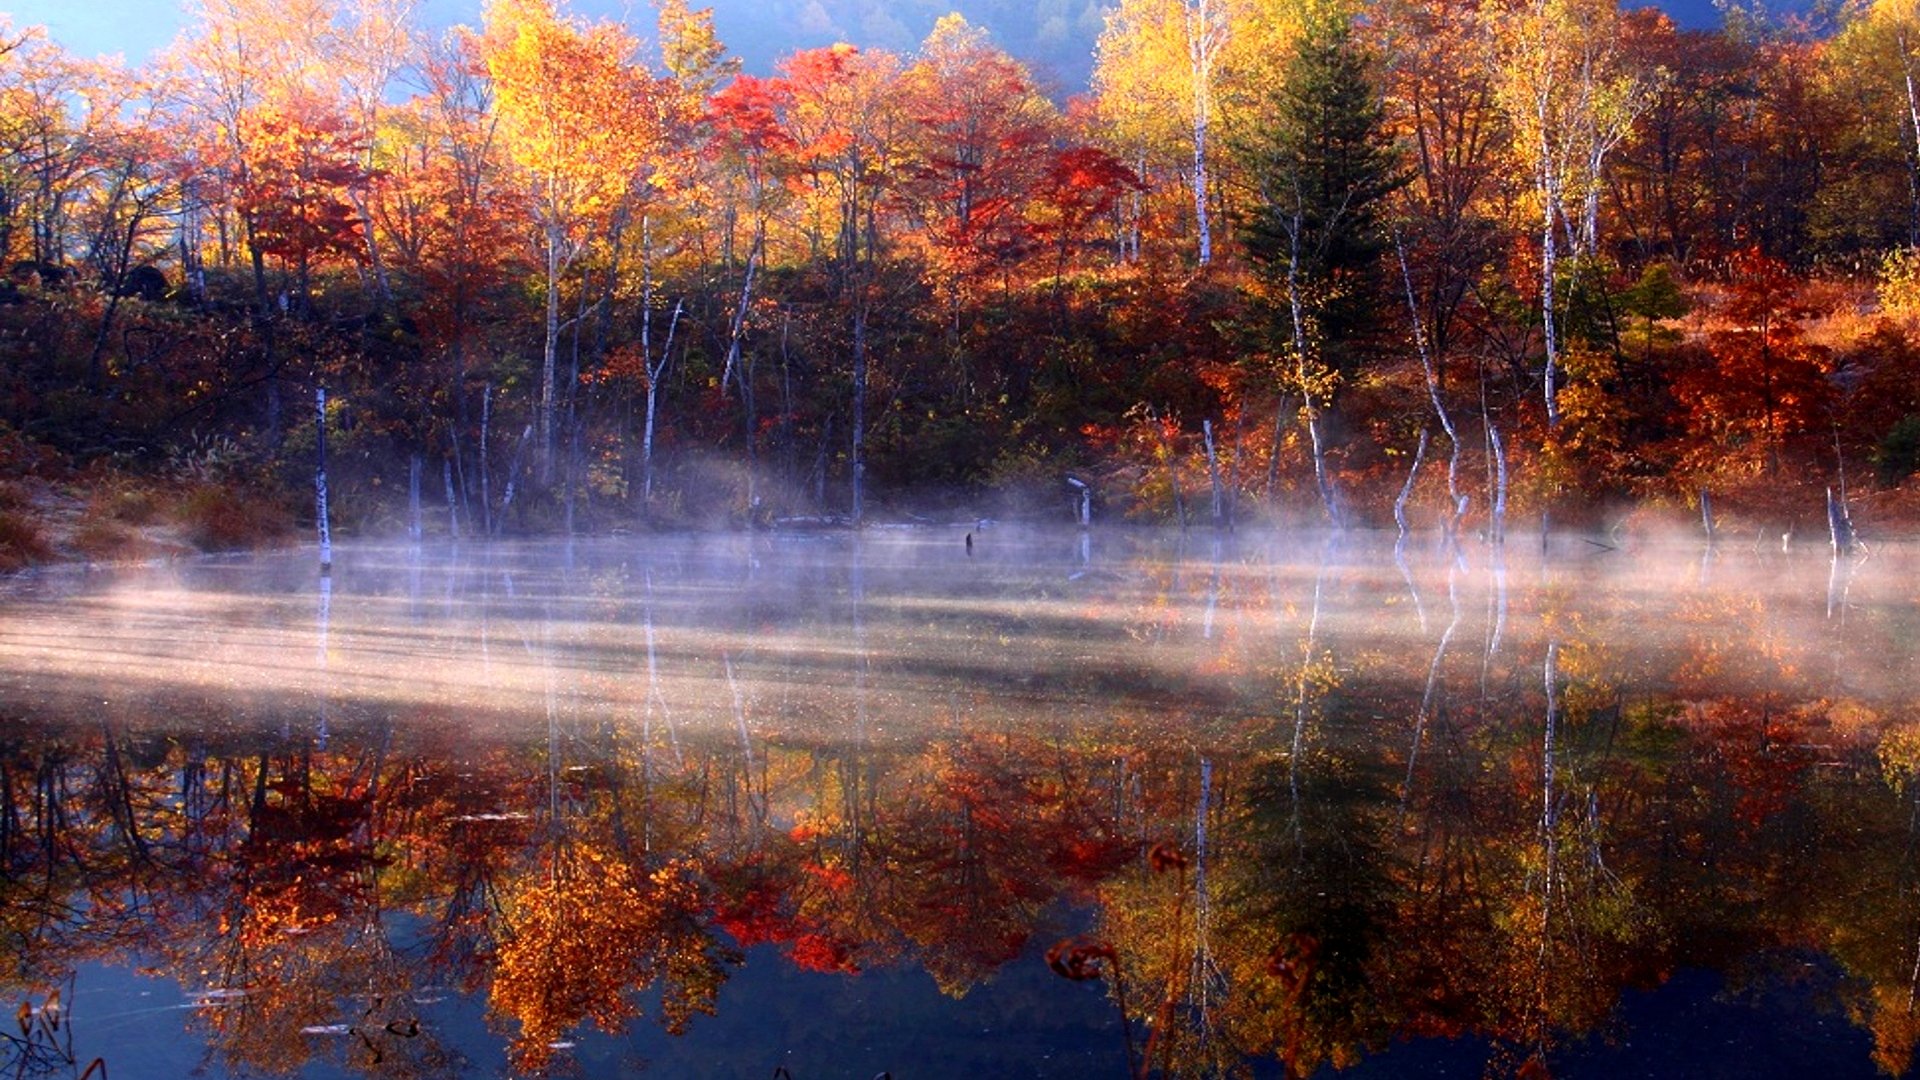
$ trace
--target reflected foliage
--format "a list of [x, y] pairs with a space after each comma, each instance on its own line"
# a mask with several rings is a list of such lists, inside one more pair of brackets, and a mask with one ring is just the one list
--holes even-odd
[[[1261, 1059], [1301, 1077], [1421, 1038], [1474, 1038], [1495, 1075], [1540, 1075], [1588, 1036], [1618, 1035], [1622, 997], [1700, 968], [1760, 993], [1808, 955], [1834, 974], [1827, 1007], [1870, 1035], [1878, 1068], [1904, 1074], [1918, 1039], [1920, 736], [1909, 726], [1915, 699], [1883, 658], [1906, 655], [1911, 621], [1870, 582], [1854, 581], [1843, 612], [1819, 604], [1828, 577], [1776, 555], [1689, 565], [1662, 585], [1550, 560], [1509, 593], [1506, 569], [1437, 561], [1401, 577], [1334, 552], [1309, 565], [1231, 546], [1198, 564], [1155, 551], [1106, 571], [974, 570], [958, 585], [905, 556], [781, 567], [783, 586], [738, 586], [737, 606], [716, 612], [713, 581], [690, 575], [683, 600], [617, 564], [563, 582], [524, 577], [492, 609], [491, 664], [533, 662], [541, 714], [323, 695], [220, 694], [172, 685], [51, 708], [22, 698], [0, 725], [0, 924], [6, 992], [25, 1005], [0, 1051], [25, 1075], [81, 1074], [87, 1062], [45, 1051], [59, 990], [87, 963], [129, 965], [176, 981], [211, 1059], [234, 1071], [290, 1075], [317, 1061], [381, 1075], [447, 1075], [473, 1052], [435, 1007], [449, 993], [482, 1005], [502, 1052], [522, 1072], [565, 1071], [587, 1031], [626, 1032], [640, 1018], [698, 1040], [744, 970], [768, 962], [833, 980], [915, 968], [960, 1003], [1009, 972], [1052, 968], [1058, 993], [1097, 983], [1110, 999], [1110, 1036], [1139, 1076], [1236, 1075]], [[345, 681], [363, 631], [336, 621], [320, 664]], [[644, 618], [649, 656], [598, 635]], [[560, 586], [588, 594], [586, 606], [556, 618]]]

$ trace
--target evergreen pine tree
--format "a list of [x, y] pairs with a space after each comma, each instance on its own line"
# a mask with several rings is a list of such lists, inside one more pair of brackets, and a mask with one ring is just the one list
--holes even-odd
[[1380, 267], [1389, 242], [1381, 219], [1382, 199], [1410, 178], [1399, 166], [1385, 125], [1384, 108], [1370, 77], [1368, 59], [1353, 38], [1348, 20], [1332, 16], [1311, 24], [1279, 83], [1269, 93], [1260, 126], [1239, 148], [1254, 186], [1252, 206], [1243, 221], [1242, 236], [1248, 256], [1277, 306], [1275, 331], [1283, 342], [1294, 337], [1288, 285], [1290, 276], [1320, 362], [1336, 371], [1350, 370], [1365, 351], [1365, 339], [1381, 321], [1381, 307], [1392, 295], [1383, 282]]

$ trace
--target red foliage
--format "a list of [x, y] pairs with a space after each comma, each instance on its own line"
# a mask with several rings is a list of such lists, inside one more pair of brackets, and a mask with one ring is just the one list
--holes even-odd
[[851, 944], [821, 933], [808, 933], [800, 936], [795, 940], [790, 954], [792, 962], [801, 969], [820, 972], [858, 973], [860, 968], [853, 958]]

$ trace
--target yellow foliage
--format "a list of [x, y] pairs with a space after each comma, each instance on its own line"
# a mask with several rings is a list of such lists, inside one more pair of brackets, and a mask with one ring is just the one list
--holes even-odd
[[1903, 248], [1890, 251], [1883, 257], [1879, 271], [1877, 292], [1882, 312], [1890, 316], [1910, 318], [1920, 314], [1920, 248]]
[[678, 972], [696, 966], [681, 954], [691, 942], [694, 961], [699, 959], [701, 941], [681, 932], [682, 916], [698, 902], [698, 892], [684, 863], [673, 862], [647, 875], [616, 853], [576, 842], [553, 853], [546, 871], [518, 884], [505, 898], [506, 934], [499, 953], [489, 1006], [495, 1013], [517, 1020], [521, 1028], [515, 1043], [516, 1064], [529, 1070], [543, 1067], [556, 1040], [586, 1019], [611, 1032], [639, 1012], [631, 995], [666, 971]]
[[647, 78], [630, 62], [638, 43], [622, 29], [611, 24], [581, 25], [561, 17], [550, 0], [492, 0], [484, 12], [484, 58], [493, 83], [499, 137], [510, 160], [528, 174], [549, 228], [605, 214], [626, 198], [654, 142]]

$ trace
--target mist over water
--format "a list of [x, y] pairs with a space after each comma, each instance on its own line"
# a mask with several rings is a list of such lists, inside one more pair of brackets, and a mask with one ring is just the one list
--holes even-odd
[[407, 1061], [423, 1076], [613, 1067], [643, 1059], [679, 1075], [1044, 1075], [1213, 1074], [1245, 1062], [1303, 1073], [1339, 1063], [1395, 1071], [1676, 1072], [1731, 1052], [1745, 1075], [1870, 1075], [1909, 1067], [1920, 928], [1913, 780], [1920, 767], [1915, 552], [1892, 546], [1838, 564], [1810, 547], [1555, 539], [1454, 552], [1386, 537], [986, 529], [812, 535], [714, 535], [452, 547], [340, 546], [328, 580], [307, 552], [15, 581], [0, 602], [0, 897], [23, 918], [8, 939], [16, 998], [68, 994], [75, 1071], [101, 1055], [117, 1078], [164, 1059], [236, 1071], [330, 1075]]

